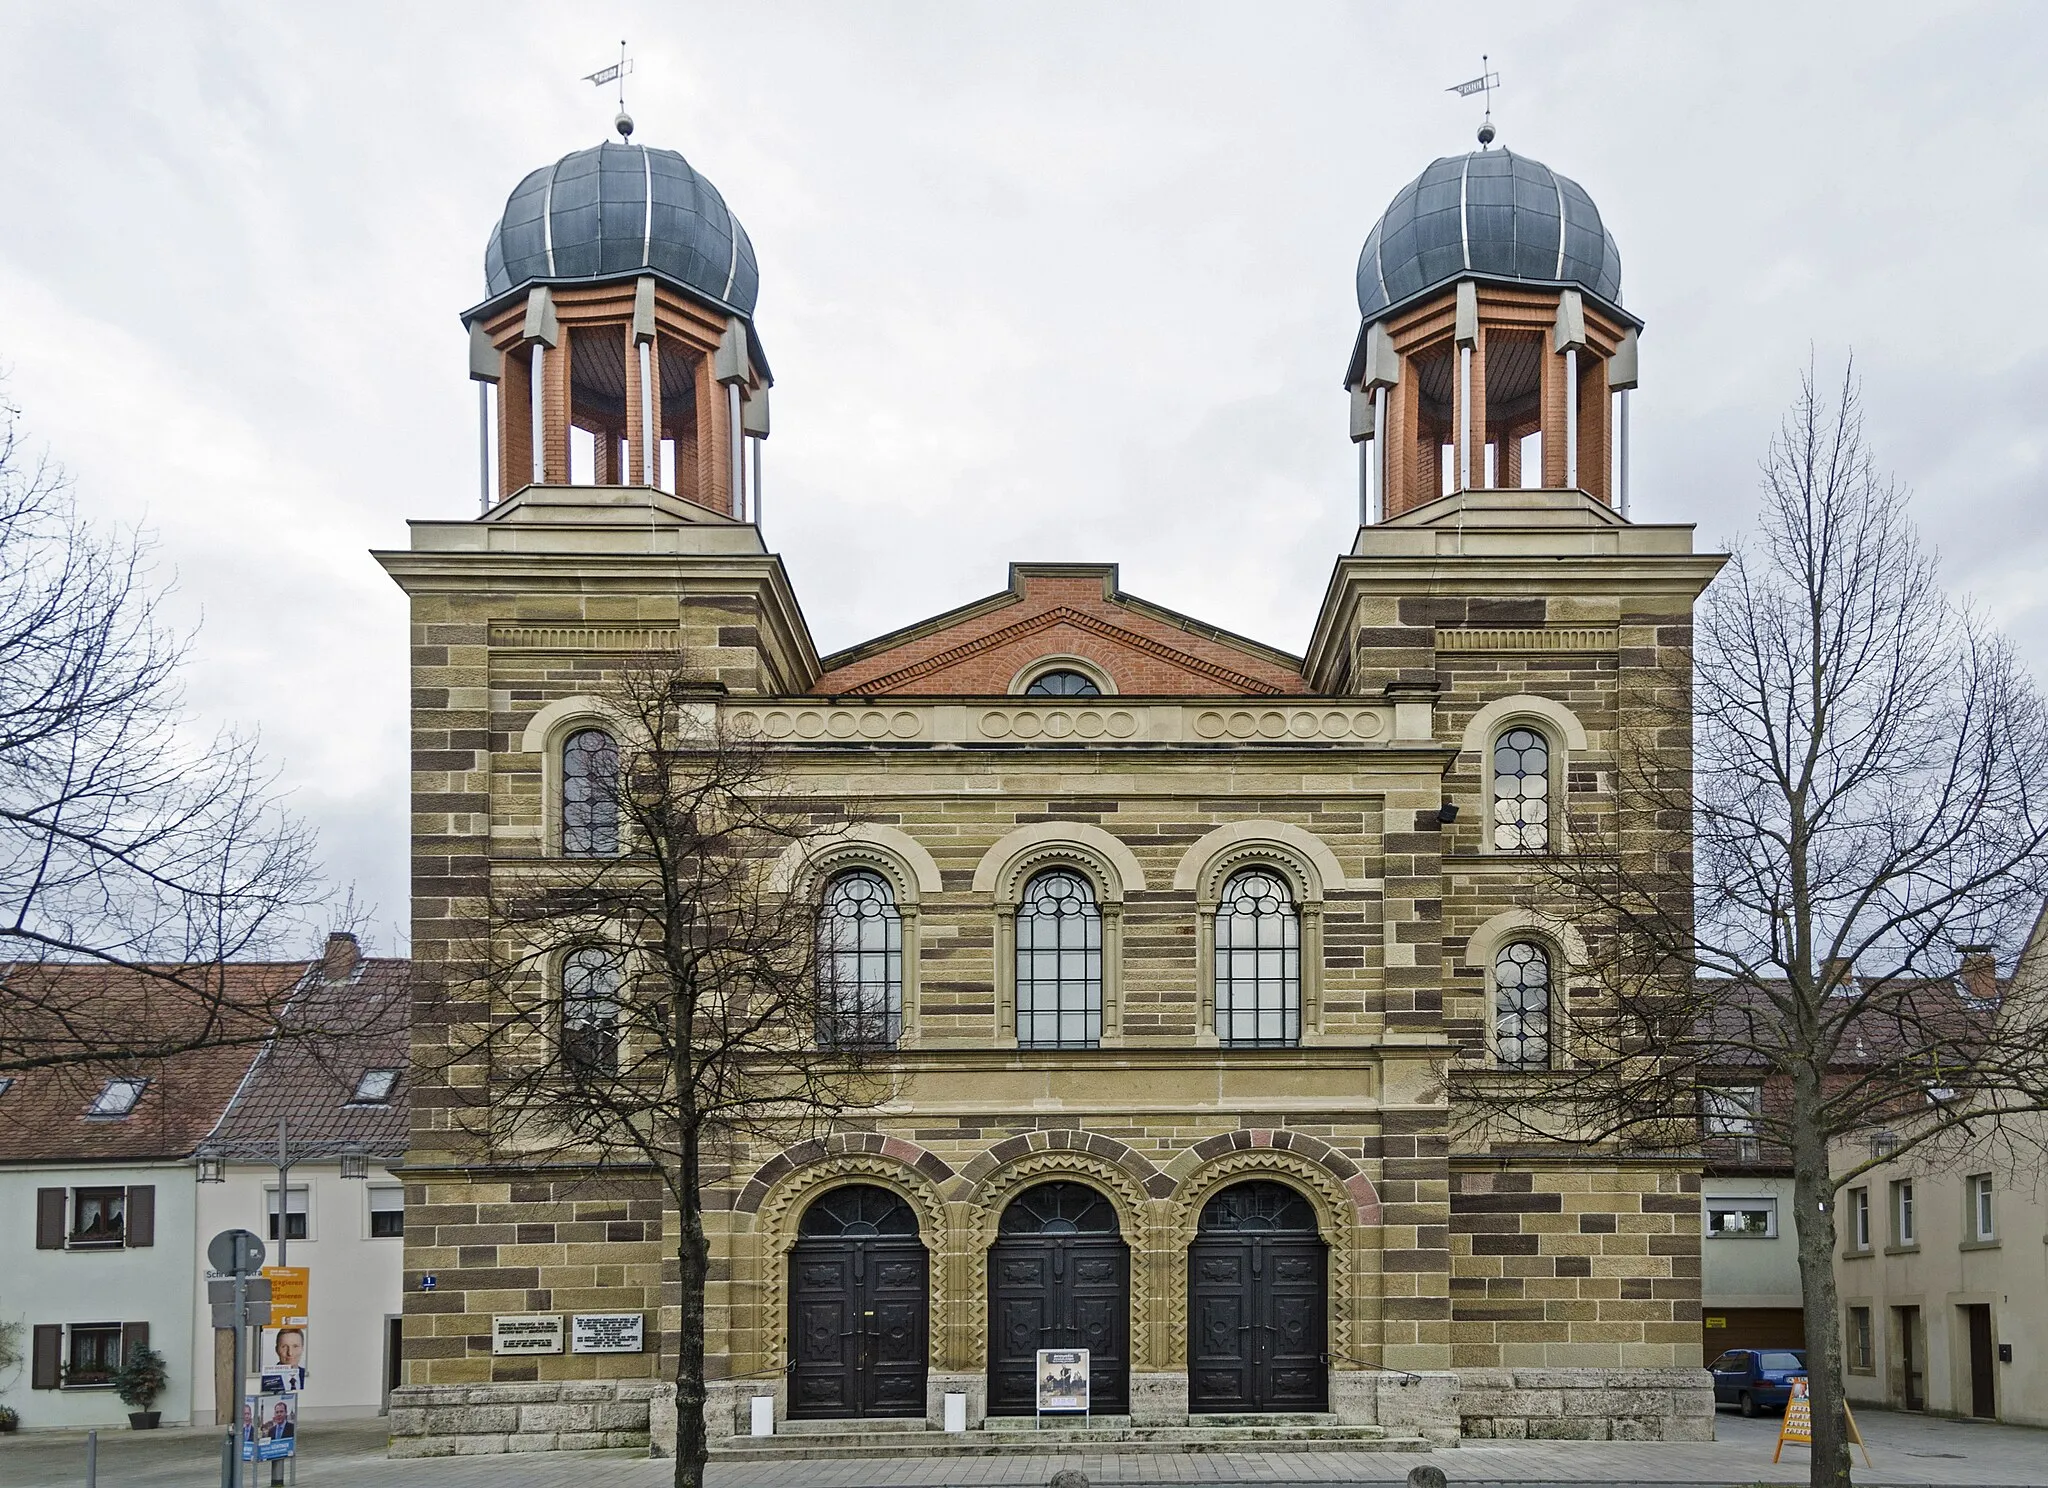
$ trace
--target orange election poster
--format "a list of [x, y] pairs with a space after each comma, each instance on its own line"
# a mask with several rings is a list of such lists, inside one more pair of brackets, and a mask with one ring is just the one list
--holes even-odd
[[[1773, 1455], [1773, 1464], [1778, 1462], [1784, 1446], [1788, 1444], [1811, 1446], [1812, 1412], [1805, 1378], [1793, 1379], [1791, 1394], [1785, 1407], [1776, 1448]], [[1848, 1441], [1862, 1449], [1868, 1466], [1872, 1460], [1851, 1412], [1845, 1400], [1843, 1407]]]
[[271, 1328], [302, 1327], [308, 1323], [309, 1303], [309, 1267], [267, 1266], [262, 1268], [262, 1275], [271, 1282]]

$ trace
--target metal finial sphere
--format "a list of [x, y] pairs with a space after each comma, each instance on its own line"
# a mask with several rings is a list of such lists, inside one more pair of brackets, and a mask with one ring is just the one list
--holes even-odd
[[1477, 134], [1478, 141], [1483, 148], [1490, 146], [1496, 137], [1496, 131], [1490, 119], [1482, 122]]
[[630, 139], [635, 127], [632, 117], [622, 109], [615, 119], [615, 127], [622, 139]]

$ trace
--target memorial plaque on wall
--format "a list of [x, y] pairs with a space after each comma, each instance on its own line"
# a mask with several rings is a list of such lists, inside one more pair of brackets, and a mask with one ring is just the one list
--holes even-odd
[[643, 1351], [644, 1315], [639, 1313], [626, 1314], [574, 1314], [571, 1351], [575, 1353], [638, 1353]]
[[492, 1320], [492, 1351], [493, 1355], [559, 1354], [563, 1352], [563, 1326], [561, 1317], [555, 1314], [494, 1316]]

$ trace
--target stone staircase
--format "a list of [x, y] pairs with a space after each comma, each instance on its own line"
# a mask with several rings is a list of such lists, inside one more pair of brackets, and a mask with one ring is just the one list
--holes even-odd
[[1332, 1413], [1197, 1415], [1139, 1425], [1128, 1416], [1047, 1417], [1041, 1426], [1029, 1417], [989, 1417], [979, 1429], [949, 1435], [919, 1418], [780, 1422], [773, 1437], [731, 1436], [711, 1447], [713, 1458], [838, 1459], [910, 1456], [1051, 1455], [1118, 1453], [1202, 1453], [1256, 1450], [1338, 1452], [1429, 1452], [1433, 1447], [1424, 1437], [1390, 1435], [1378, 1426], [1341, 1424]]

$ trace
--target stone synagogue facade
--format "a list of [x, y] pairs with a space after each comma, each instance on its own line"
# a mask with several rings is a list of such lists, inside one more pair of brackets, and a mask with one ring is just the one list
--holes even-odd
[[[1298, 656], [1123, 592], [1112, 564], [1017, 564], [989, 598], [820, 657], [788, 575], [756, 523], [769, 386], [751, 245], [718, 192], [676, 153], [611, 141], [534, 172], [515, 189], [487, 250], [487, 299], [464, 316], [488, 415], [482, 514], [456, 493], [380, 561], [411, 598], [415, 962], [429, 979], [460, 955], [463, 922], [496, 882], [592, 849], [563, 803], [608, 722], [605, 679], [632, 656], [677, 645], [733, 723], [758, 731], [801, 792], [861, 802], [862, 825], [796, 870], [825, 915], [865, 915], [887, 952], [863, 963], [864, 993], [886, 1008], [899, 1097], [814, 1140], [744, 1151], [708, 1194], [713, 1439], [749, 1429], [748, 1396], [773, 1395], [777, 1422], [940, 1423], [946, 1395], [965, 1395], [970, 1430], [1030, 1413], [1036, 1349], [1089, 1348], [1096, 1415], [1179, 1428], [1265, 1416], [1408, 1436], [1711, 1436], [1700, 1345], [1698, 1160], [1577, 1150], [1496, 1152], [1454, 1136], [1460, 1091], [1518, 1081], [1535, 1094], [1570, 1057], [1562, 1008], [1589, 993], [1582, 944], [1539, 905], [1532, 861], [1567, 814], [1613, 827], [1616, 761], [1647, 749], [1686, 769], [1685, 738], [1646, 734], [1622, 699], [1685, 670], [1693, 603], [1721, 560], [1692, 551], [1691, 529], [1628, 519], [1626, 435], [1639, 323], [1621, 304], [1617, 248], [1577, 184], [1503, 148], [1439, 160], [1398, 194], [1363, 248], [1351, 389], [1362, 517]], [[398, 1451], [506, 1450], [644, 1441], [675, 1315], [673, 1218], [646, 1172], [493, 1167], [421, 1087], [407, 1164], [405, 1382], [392, 1401]], [[641, 1352], [493, 1354], [494, 1317], [641, 1314]], [[414, 1033], [425, 1069], [448, 1038], [430, 1023]]]

